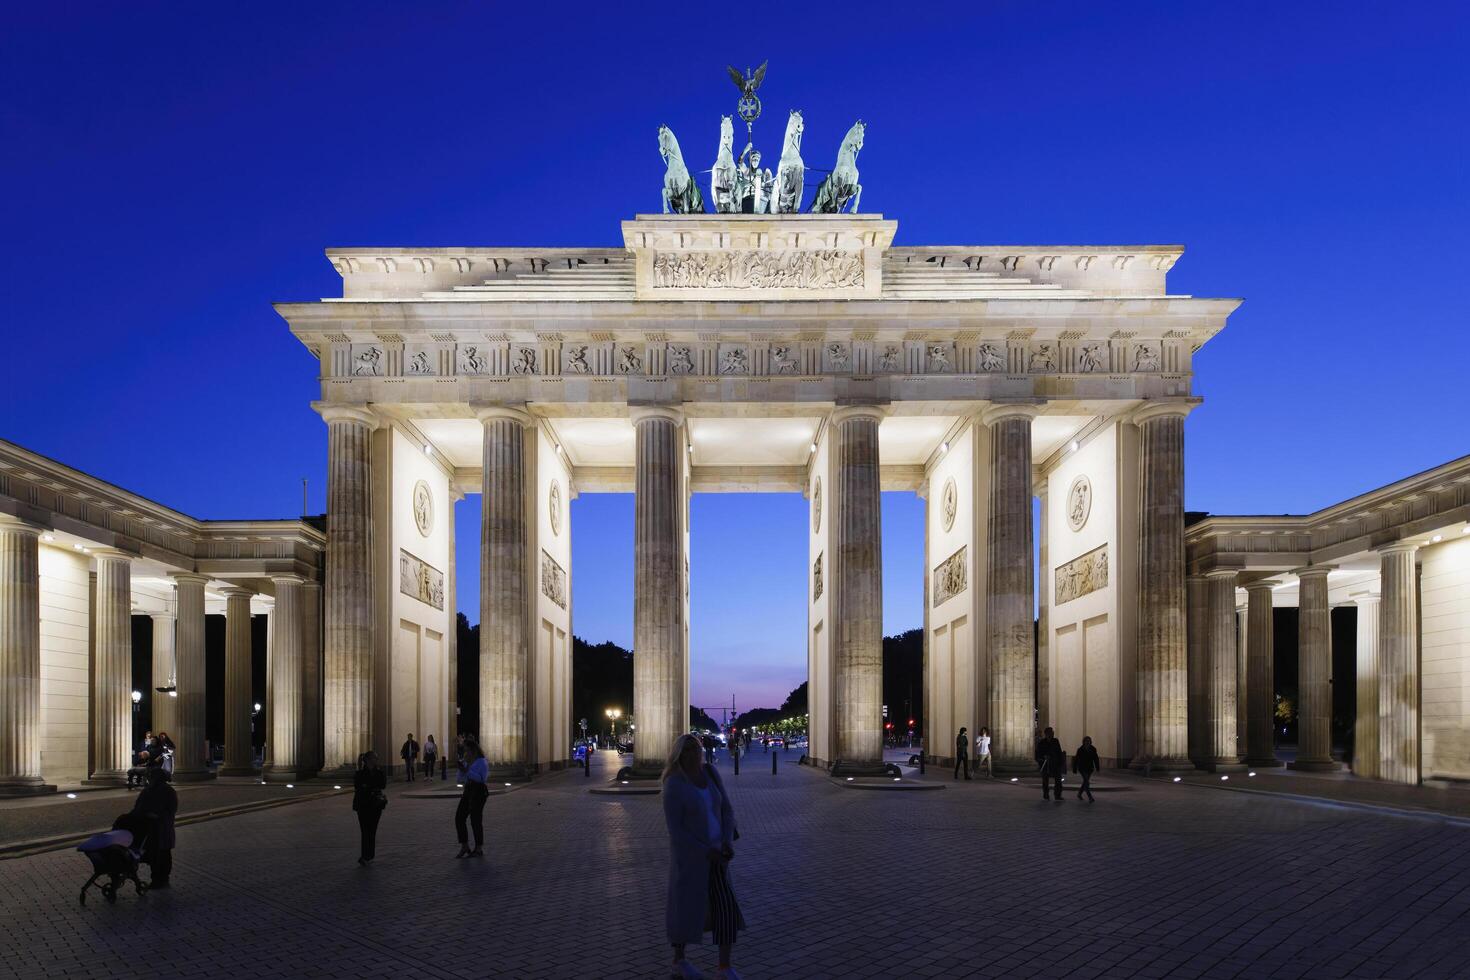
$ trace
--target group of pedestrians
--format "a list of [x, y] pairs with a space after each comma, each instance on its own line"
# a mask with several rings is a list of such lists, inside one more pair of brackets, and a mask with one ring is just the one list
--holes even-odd
[[[1062, 801], [1062, 778], [1066, 768], [1066, 755], [1052, 728], [1048, 726], [1036, 741], [1035, 760], [1041, 779], [1044, 800], [1051, 801], [1053, 792], [1057, 801]], [[1090, 736], [1084, 736], [1082, 744], [1072, 756], [1072, 771], [1081, 777], [1081, 784], [1077, 791], [1079, 801], [1085, 795], [1090, 802], [1095, 802], [1091, 787], [1091, 777], [1101, 768], [1100, 759]], [[971, 741], [967, 727], [962, 726], [957, 734], [956, 743], [954, 779], [958, 780], [962, 772], [966, 780], [971, 779], [969, 755]], [[974, 740], [976, 754], [975, 769], [977, 775], [983, 766], [987, 776], [993, 776], [989, 729], [982, 727]]]
[[156, 735], [150, 730], [145, 732], [141, 745], [127, 774], [127, 788], [141, 787], [145, 785], [147, 772], [151, 769], [162, 769], [171, 777], [173, 772], [175, 744], [166, 732], [160, 731]]
[[[414, 781], [419, 760], [422, 755], [423, 772], [425, 779], [432, 779], [435, 765], [438, 758], [439, 750], [433, 735], [429, 734], [421, 747], [410, 731], [400, 750], [400, 756], [404, 764], [406, 781]], [[441, 773], [441, 778], [447, 778], [447, 766], [445, 766], [446, 773]]]
[[[488, 795], [488, 761], [474, 736], [461, 734], [456, 747], [458, 778], [463, 790], [455, 815], [455, 825], [460, 848], [457, 858], [483, 857], [483, 811]], [[365, 867], [375, 859], [377, 829], [387, 805], [387, 773], [381, 766], [376, 752], [370, 751], [360, 755], [354, 778], [353, 808], [359, 823], [361, 843], [358, 864]], [[413, 780], [420, 747], [410, 732], [400, 752], [405, 764], [407, 781]], [[432, 778], [433, 765], [438, 756], [438, 749], [431, 734], [422, 747], [425, 763], [426, 778]], [[472, 832], [474, 845], [469, 847]]]

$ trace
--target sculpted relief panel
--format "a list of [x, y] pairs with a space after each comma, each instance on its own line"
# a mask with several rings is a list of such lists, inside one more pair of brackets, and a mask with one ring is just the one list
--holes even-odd
[[400, 590], [403, 594], [422, 602], [438, 610], [444, 610], [444, 574], [405, 550], [400, 549]]
[[1084, 596], [1108, 586], [1108, 556], [1107, 545], [1103, 545], [1056, 568], [1054, 582], [1055, 605], [1059, 606], [1074, 599]]
[[541, 559], [541, 589], [544, 595], [561, 608], [565, 609], [567, 605], [567, 598], [566, 575], [564, 569], [546, 552], [542, 550]]
[[653, 285], [655, 289], [745, 289], [758, 288], [781, 289], [835, 289], [864, 287], [865, 270], [861, 253], [841, 250], [801, 250], [797, 251], [732, 251], [658, 252], [653, 259]]
[[967, 587], [967, 570], [966, 566], [967, 546], [963, 546], [933, 570], [933, 605], [936, 609], [945, 602], [964, 592]]

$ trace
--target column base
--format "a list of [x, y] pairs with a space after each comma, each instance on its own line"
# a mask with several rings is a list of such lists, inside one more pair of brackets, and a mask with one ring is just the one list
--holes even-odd
[[662, 779], [662, 765], [641, 764], [635, 763], [634, 765], [620, 768], [615, 778], [619, 781], [657, 781]]
[[253, 778], [259, 776], [260, 771], [252, 766], [238, 766], [222, 765], [217, 771], [218, 777], [249, 777]]
[[127, 773], [123, 771], [98, 771], [81, 781], [83, 785], [94, 786], [127, 786]]
[[1270, 757], [1257, 758], [1247, 757], [1245, 761], [1247, 766], [1253, 768], [1277, 768], [1284, 767], [1285, 763], [1271, 755]]
[[490, 781], [511, 782], [530, 782], [535, 772], [534, 767], [524, 763], [516, 763], [512, 764], [491, 764], [488, 768]]
[[278, 784], [302, 782], [310, 776], [297, 768], [286, 768], [272, 765], [264, 768], [260, 775], [261, 779], [267, 783]]
[[1149, 774], [1157, 773], [1163, 775], [1171, 775], [1192, 772], [1196, 770], [1195, 764], [1189, 759], [1185, 757], [1175, 757], [1171, 758], [1157, 758], [1131, 762], [1129, 768], [1132, 770]]
[[1210, 761], [1209, 766], [1201, 767], [1216, 773], [1230, 773], [1246, 771], [1249, 767], [1237, 758], [1229, 757]]
[[1341, 768], [1341, 764], [1333, 760], [1309, 760], [1295, 760], [1287, 764], [1287, 768], [1295, 771], [1318, 772], [1336, 771]]
[[190, 783], [210, 781], [216, 778], [216, 773], [208, 769], [186, 770], [176, 770], [171, 778], [171, 782], [178, 783]]
[[40, 777], [7, 780], [0, 780], [0, 798], [33, 796], [49, 794], [57, 792], [57, 786], [44, 783]]
[[888, 764], [881, 760], [843, 760], [839, 759], [833, 763], [829, 772], [831, 777], [879, 777], [889, 775]]
[[1009, 777], [1038, 776], [1040, 771], [1034, 760], [1005, 760], [993, 757], [992, 764], [992, 770], [995, 775]]

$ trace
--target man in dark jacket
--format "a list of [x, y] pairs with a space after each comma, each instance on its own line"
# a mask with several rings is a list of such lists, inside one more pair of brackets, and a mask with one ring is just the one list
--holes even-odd
[[161, 768], [149, 768], [146, 773], [144, 788], [135, 802], [132, 812], [134, 816], [146, 818], [149, 827], [142, 858], [151, 868], [150, 889], [168, 889], [172, 863], [172, 851], [175, 845], [175, 821], [178, 805], [177, 793], [169, 783], [167, 773]]
[[1082, 744], [1074, 755], [1072, 768], [1081, 778], [1081, 785], [1077, 793], [1077, 797], [1080, 801], [1085, 791], [1089, 802], [1095, 801], [1090, 786], [1090, 781], [1092, 774], [1100, 769], [1100, 760], [1096, 749], [1090, 737], [1084, 736]]
[[406, 771], [406, 781], [413, 781], [415, 777], [414, 772], [420, 749], [419, 743], [416, 742], [412, 733], [408, 733], [407, 737], [400, 750], [400, 755], [404, 762]]
[[968, 758], [969, 738], [966, 727], [962, 726], [959, 730], [956, 740], [956, 765], [953, 779], [958, 779], [961, 768], [963, 768], [966, 781], [971, 779]]
[[1046, 727], [1042, 738], [1037, 742], [1036, 757], [1042, 780], [1043, 798], [1047, 800], [1051, 799], [1051, 789], [1054, 784], [1057, 802], [1063, 801], [1061, 781], [1065, 763], [1065, 757], [1059, 741], [1056, 737], [1052, 728]]

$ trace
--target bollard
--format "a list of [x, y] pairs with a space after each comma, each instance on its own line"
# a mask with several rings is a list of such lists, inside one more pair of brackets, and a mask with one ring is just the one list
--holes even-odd
[[775, 775], [777, 774], [777, 764], [779, 756], [774, 753], [771, 756], [772, 770], [772, 774]]
[[740, 772], [740, 754], [737, 748], [731, 752], [734, 768], [734, 775], [738, 776]]
[[584, 755], [584, 778], [590, 778], [590, 769], [591, 751], [589, 750]]
[[919, 766], [921, 775], [923, 775], [925, 771], [925, 753], [921, 751], [919, 758]]

